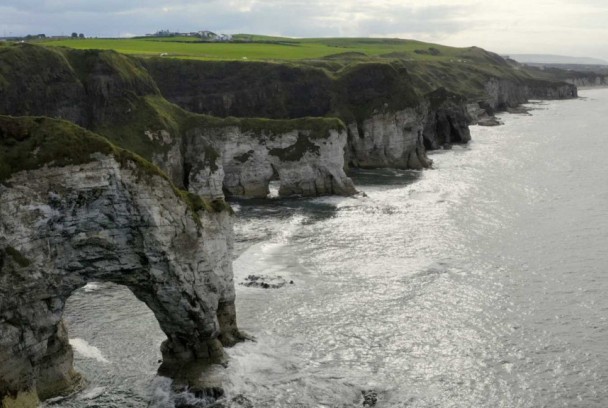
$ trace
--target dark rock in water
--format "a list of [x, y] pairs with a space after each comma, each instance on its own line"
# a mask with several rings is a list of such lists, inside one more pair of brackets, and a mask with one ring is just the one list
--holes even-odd
[[[260, 275], [250, 275], [244, 280], [246, 281], [239, 284], [248, 287], [253, 287], [265, 289], [278, 289], [284, 287], [287, 283], [285, 279], [280, 276], [274, 277], [267, 277]], [[288, 283], [293, 284], [295, 282], [291, 281]]]
[[378, 399], [378, 395], [376, 391], [370, 390], [366, 390], [368, 391], [362, 391], [363, 399], [364, 399], [363, 403], [363, 407], [374, 407], [377, 403]]
[[484, 126], [488, 127], [495, 126], [499, 126], [503, 124], [503, 123], [498, 120], [497, 118], [492, 116], [493, 117], [484, 118], [479, 120], [478, 123], [479, 126]]
[[511, 107], [507, 108], [507, 112], [513, 114], [518, 114], [531, 115], [529, 109], [526, 108], [522, 106], [517, 106], [519, 107]]

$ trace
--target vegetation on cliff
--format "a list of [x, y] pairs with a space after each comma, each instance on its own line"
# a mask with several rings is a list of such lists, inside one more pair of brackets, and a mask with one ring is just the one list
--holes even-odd
[[34, 170], [47, 166], [54, 166], [58, 167], [88, 163], [95, 160], [95, 154], [113, 155], [122, 166], [134, 169], [140, 178], [158, 176], [170, 183], [176, 195], [185, 202], [190, 209], [195, 213], [200, 210], [210, 212], [226, 210], [230, 210], [229, 206], [221, 200], [209, 201], [190, 193], [177, 189], [165, 174], [156, 166], [135, 153], [116, 146], [103, 137], [66, 121], [40, 117], [18, 117], [0, 116], [0, 182], [5, 182], [15, 173], [26, 170]]
[[[413, 41], [389, 39], [282, 39], [237, 37], [241, 42], [227, 44], [160, 42], [151, 39], [117, 40], [72, 40], [65, 42], [43, 42], [44, 45], [13, 44], [0, 47], [0, 114], [55, 117], [68, 120], [103, 136], [113, 144], [160, 165], [184, 149], [184, 135], [195, 128], [207, 138], [217, 137], [217, 131], [230, 127], [267, 137], [297, 131], [300, 136], [311, 139], [325, 139], [331, 130], [343, 130], [354, 123], [360, 132], [362, 122], [378, 114], [395, 112], [408, 108], [420, 109], [422, 102], [430, 99], [432, 106], [441, 106], [445, 97], [462, 105], [465, 101], [482, 101], [487, 95], [486, 87], [489, 81], [497, 79], [532, 87], [549, 87], [555, 84], [512, 65], [497, 55], [478, 48], [453, 48]], [[179, 58], [136, 58], [109, 49], [116, 49], [126, 53], [151, 56], [146, 47], [222, 47], [226, 50], [253, 49], [271, 51], [278, 47], [292, 51], [278, 54], [286, 57], [282, 60], [273, 60], [261, 51], [259, 61], [236, 61], [227, 54], [221, 54], [204, 61], [189, 60], [194, 56], [186, 53], [171, 55]], [[299, 144], [289, 151], [275, 153], [292, 157], [300, 156], [315, 143], [298, 138]], [[79, 160], [86, 155], [66, 151], [64, 156], [51, 148], [57, 163]], [[210, 169], [215, 170], [217, 153], [210, 144], [206, 156]], [[18, 165], [33, 166], [47, 157], [34, 155]], [[163, 167], [179, 186], [181, 173]], [[0, 172], [10, 172], [16, 161], [1, 164]], [[53, 46], [67, 44], [70, 48]]]

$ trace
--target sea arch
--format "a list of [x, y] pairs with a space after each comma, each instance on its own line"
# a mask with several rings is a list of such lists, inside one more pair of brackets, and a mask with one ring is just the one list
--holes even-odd
[[0, 186], [0, 401], [25, 400], [25, 406], [35, 405], [37, 401], [71, 391], [80, 378], [73, 368], [73, 353], [62, 318], [66, 301], [73, 292], [90, 282], [112, 282], [128, 288], [151, 309], [167, 338], [160, 347], [166, 364], [197, 361], [218, 362], [224, 359], [223, 347], [235, 343], [240, 336], [236, 324], [231, 258], [232, 238], [232, 215], [227, 205], [213, 207], [186, 197], [160, 175], [146, 173], [133, 162], [120, 163], [115, 157], [100, 155], [95, 160], [84, 164], [18, 172]]

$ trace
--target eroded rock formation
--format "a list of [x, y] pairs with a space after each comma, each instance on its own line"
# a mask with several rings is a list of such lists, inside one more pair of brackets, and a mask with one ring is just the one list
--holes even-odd
[[424, 145], [429, 150], [434, 150], [446, 145], [454, 143], [466, 143], [471, 140], [470, 131], [468, 127], [471, 121], [465, 98], [450, 92], [443, 88], [439, 89], [426, 95], [428, 102], [428, 116], [424, 126]]
[[[206, 202], [195, 196], [176, 189], [154, 166], [127, 152], [113, 147], [101, 138], [66, 123], [45, 119], [19, 119], [0, 117], [0, 151], [3, 166], [0, 170], [0, 400], [36, 401], [68, 392], [79, 382], [79, 376], [72, 368], [72, 351], [62, 319], [65, 302], [72, 292], [91, 281], [110, 281], [127, 287], [152, 310], [167, 338], [161, 348], [165, 363], [199, 360], [217, 362], [223, 358], [223, 345], [230, 345], [239, 339], [234, 306], [234, 288], [231, 263], [232, 239], [231, 211], [223, 201]], [[38, 157], [38, 162], [19, 155], [24, 152]]]
[[416, 108], [410, 108], [395, 112], [378, 113], [358, 124], [354, 122], [349, 124], [348, 162], [352, 167], [369, 168], [383, 168], [420, 169], [430, 167], [431, 161], [427, 158], [423, 143], [423, 132], [427, 114], [424, 103]]
[[[344, 172], [344, 150], [346, 143], [346, 132], [343, 125], [337, 120], [317, 120], [324, 127], [311, 128], [302, 121], [287, 122], [288, 126], [281, 130], [276, 130], [252, 127], [250, 121], [242, 121], [239, 126], [194, 128], [186, 133], [186, 163], [193, 163], [189, 168], [189, 190], [201, 195], [221, 195], [220, 185], [229, 196], [265, 198], [269, 193], [269, 184], [272, 179], [280, 181], [279, 196], [299, 195], [303, 196], [338, 195], [351, 195], [356, 193], [353, 183]], [[211, 148], [220, 153], [216, 156]], [[223, 173], [223, 183], [220, 179]]]

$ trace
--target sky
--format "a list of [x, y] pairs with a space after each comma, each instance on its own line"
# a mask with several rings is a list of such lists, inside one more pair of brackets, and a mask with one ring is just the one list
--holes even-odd
[[230, 34], [242, 33], [306, 37], [394, 37], [426, 41], [455, 46], [477, 46], [503, 54], [520, 53], [551, 54], [608, 59], [608, 0], [344, 0], [82, 0], [0, 0], [0, 36], [44, 33], [48, 35], [69, 35], [73, 32], [83, 33], [87, 36], [112, 37], [142, 35], [164, 29], [182, 32], [206, 30]]

